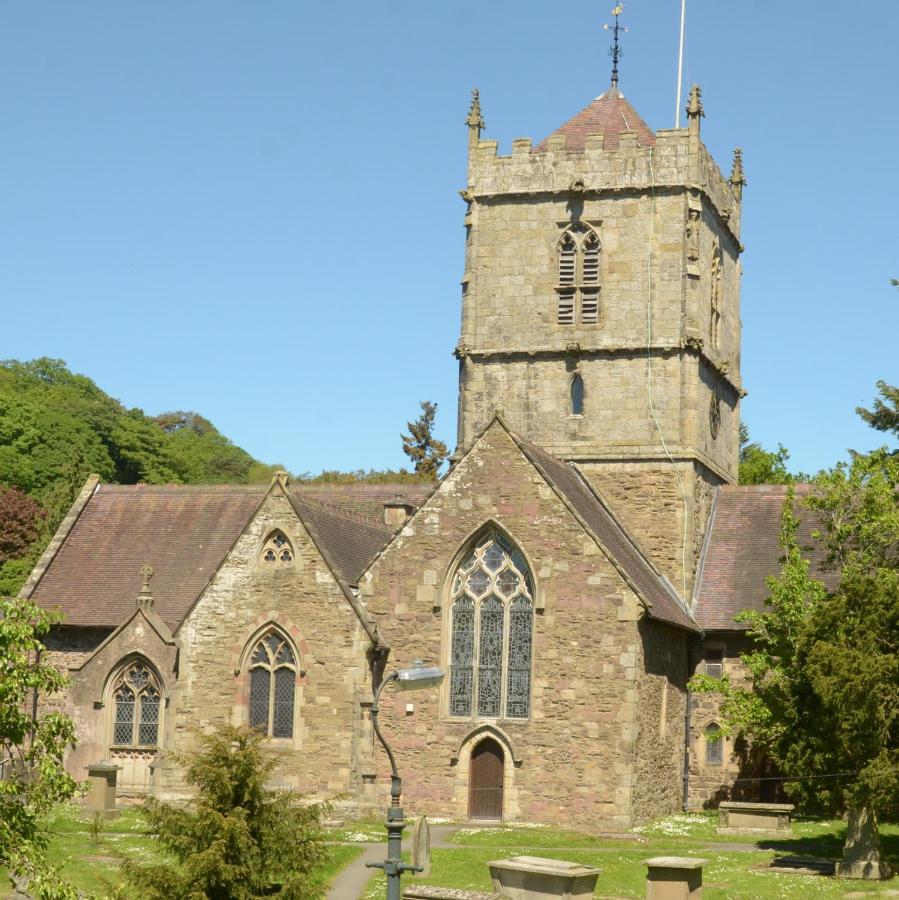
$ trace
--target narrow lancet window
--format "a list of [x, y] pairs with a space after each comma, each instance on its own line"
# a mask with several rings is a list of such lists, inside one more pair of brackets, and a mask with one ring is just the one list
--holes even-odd
[[706, 763], [709, 765], [721, 765], [723, 761], [723, 737], [718, 723], [710, 723], [704, 730], [704, 735], [706, 751]]
[[452, 581], [453, 603], [450, 616], [451, 639], [450, 646], [449, 713], [453, 716], [476, 716], [486, 718], [527, 718], [530, 713], [530, 701], [533, 613], [533, 584], [530, 571], [520, 551], [502, 534], [494, 530], [480, 539], [459, 565]]
[[714, 348], [718, 348], [720, 339], [721, 302], [722, 258], [720, 246], [716, 245], [713, 251], [710, 280], [711, 284], [710, 291], [710, 314], [709, 335], [710, 345]]
[[579, 416], [583, 415], [584, 403], [584, 385], [582, 377], [579, 373], [575, 373], [571, 380], [570, 387], [570, 405], [571, 415], [575, 416]]

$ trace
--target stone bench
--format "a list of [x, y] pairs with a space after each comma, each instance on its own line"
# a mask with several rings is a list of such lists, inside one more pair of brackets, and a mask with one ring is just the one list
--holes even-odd
[[702, 867], [707, 861], [703, 859], [679, 857], [654, 857], [644, 861], [648, 868], [646, 900], [699, 900], [703, 895], [702, 878]]
[[719, 816], [717, 834], [734, 834], [751, 833], [777, 835], [791, 835], [791, 813], [795, 808], [793, 804], [763, 803], [724, 801], [719, 804], [718, 811]]

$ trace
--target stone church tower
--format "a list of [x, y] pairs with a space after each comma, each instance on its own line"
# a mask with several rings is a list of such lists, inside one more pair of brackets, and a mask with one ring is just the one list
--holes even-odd
[[576, 462], [682, 596], [689, 598], [714, 486], [737, 480], [740, 381], [740, 215], [743, 178], [740, 151], [735, 151], [732, 175], [726, 179], [700, 139], [701, 99], [697, 86], [691, 91], [687, 128], [652, 132], [621, 93], [615, 79], [609, 89], [539, 144], [516, 138], [510, 156], [498, 156], [498, 141], [480, 139], [484, 124], [476, 91], [468, 118], [469, 138], [465, 257], [461, 334], [455, 353], [459, 360], [458, 452], [467, 448], [498, 411], [512, 429], [559, 458]]

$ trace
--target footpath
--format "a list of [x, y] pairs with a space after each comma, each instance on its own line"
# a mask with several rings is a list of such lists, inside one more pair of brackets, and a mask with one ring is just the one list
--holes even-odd
[[[327, 895], [327, 900], [359, 900], [362, 896], [369, 880], [378, 870], [366, 868], [366, 863], [383, 861], [387, 853], [386, 830], [384, 841], [358, 844], [364, 848], [363, 853], [347, 865], [335, 878]], [[432, 849], [453, 846], [447, 841], [450, 835], [463, 826], [459, 825], [436, 825], [430, 825], [430, 845]], [[403, 850], [410, 849], [411, 827], [404, 832]]]

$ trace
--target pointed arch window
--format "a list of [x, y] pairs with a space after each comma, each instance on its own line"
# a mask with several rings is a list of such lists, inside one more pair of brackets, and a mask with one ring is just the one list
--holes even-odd
[[250, 727], [260, 729], [268, 736], [278, 738], [289, 738], [293, 736], [295, 694], [297, 671], [295, 654], [285, 637], [272, 630], [256, 643], [249, 661], [249, 712], [248, 719]]
[[503, 535], [494, 529], [480, 539], [459, 565], [452, 579], [449, 709], [451, 717], [528, 718], [530, 710], [534, 588], [530, 570], [521, 552]]
[[705, 750], [705, 758], [706, 764], [715, 766], [722, 765], [723, 761], [723, 736], [721, 732], [720, 727], [717, 723], [711, 723], [704, 728]]
[[294, 551], [291, 543], [284, 533], [280, 530], [275, 530], [268, 538], [263, 547], [261, 554], [261, 558], [264, 563], [273, 564], [291, 564], [294, 559]]
[[571, 379], [570, 386], [570, 412], [572, 416], [582, 416], [584, 408], [584, 384], [582, 376], [576, 372]]
[[599, 320], [599, 306], [602, 272], [602, 259], [601, 244], [595, 231], [581, 222], [566, 230], [560, 241], [558, 253], [557, 322], [563, 325], [586, 324], [597, 324]]
[[161, 725], [162, 695], [161, 686], [157, 675], [149, 664], [139, 659], [127, 664], [114, 680], [112, 687], [113, 710], [112, 741], [113, 746], [144, 747], [158, 747]]

